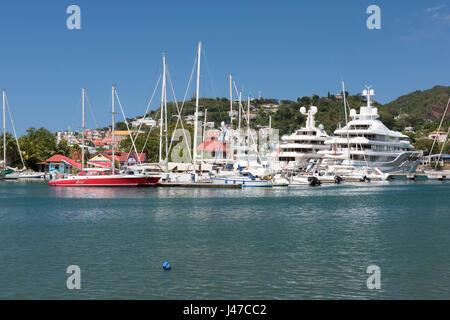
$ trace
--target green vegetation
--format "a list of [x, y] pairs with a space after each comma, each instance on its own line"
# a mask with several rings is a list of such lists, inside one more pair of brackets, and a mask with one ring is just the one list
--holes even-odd
[[[155, 128], [151, 129], [147, 127], [141, 129], [142, 133], [139, 134], [135, 142], [136, 149], [139, 153], [143, 151], [147, 154], [148, 162], [159, 162], [159, 136], [160, 132], [159, 128]], [[134, 148], [131, 141], [129, 136], [124, 140], [120, 143], [120, 149], [126, 152], [134, 152]], [[170, 144], [175, 127], [175, 123], [168, 126], [168, 144]], [[192, 141], [194, 129], [192, 125], [184, 125], [184, 128], [189, 131], [190, 136]], [[181, 135], [177, 138], [175, 137], [172, 143], [172, 147], [183, 140]], [[164, 151], [166, 146], [164, 137], [162, 146], [163, 152], [163, 158], [165, 153]], [[171, 157], [169, 155], [169, 161], [171, 161]], [[180, 124], [177, 128], [181, 128]], [[184, 155], [188, 157], [190, 156]]]
[[[450, 94], [450, 87], [436, 86], [431, 89], [422, 91], [416, 91], [400, 97], [385, 105], [374, 103], [378, 108], [380, 119], [388, 128], [398, 131], [403, 131], [405, 127], [412, 127], [413, 131], [406, 133], [417, 149], [424, 150], [425, 155], [429, 154], [432, 143], [430, 139], [425, 139], [429, 133], [437, 129]], [[272, 127], [280, 129], [280, 135], [291, 133], [304, 125], [306, 117], [299, 112], [300, 107], [314, 105], [318, 107], [315, 123], [323, 125], [330, 136], [339, 124], [344, 125], [345, 121], [343, 101], [332, 94], [328, 93], [327, 97], [320, 97], [315, 94], [310, 97], [306, 96], [299, 98], [295, 101], [262, 98], [252, 100], [250, 112], [257, 115], [256, 120], [251, 120], [251, 127], [268, 126], [270, 116], [272, 121]], [[44, 161], [52, 155], [57, 153], [77, 159], [81, 159], [81, 149], [77, 146], [69, 147], [64, 140], [57, 145], [55, 135], [44, 128], [29, 128], [26, 134], [19, 138], [19, 142], [25, 163], [28, 168], [33, 168], [36, 163]], [[216, 128], [223, 122], [228, 124], [229, 120], [230, 101], [226, 98], [199, 98], [200, 111], [207, 109], [207, 121], [215, 123]], [[140, 153], [145, 143], [144, 152], [148, 154], [149, 161], [158, 161], [159, 153], [159, 129], [154, 128], [148, 136], [149, 128], [143, 125], [142, 132], [136, 142], [136, 148]], [[21, 166], [19, 153], [14, 138], [7, 132], [7, 157], [9, 166]], [[178, 113], [175, 103], [171, 102], [168, 106], [169, 142], [176, 122]], [[350, 107], [358, 110], [363, 103], [361, 95], [351, 95], [346, 95]], [[183, 116], [195, 114], [195, 98], [185, 102], [183, 109]], [[120, 149], [127, 152], [131, 150], [131, 141], [129, 137], [120, 144]], [[280, 104], [276, 111], [266, 110], [263, 106], [269, 104]], [[159, 110], [153, 110], [145, 116], [159, 119]], [[117, 130], [126, 130], [126, 124], [118, 121], [115, 126]], [[447, 129], [450, 124], [450, 111], [443, 124], [443, 130]], [[438, 153], [441, 149], [442, 143], [435, 145], [433, 153]], [[3, 137], [0, 135], [0, 154], [3, 155]], [[189, 130], [193, 139], [193, 126], [184, 124], [185, 128]], [[450, 144], [446, 143], [443, 153], [450, 153]], [[237, 110], [238, 104], [234, 101], [233, 110]], [[246, 110], [246, 101], [243, 101], [244, 110]], [[237, 125], [235, 119], [232, 124]], [[92, 156], [86, 153], [86, 157]], [[200, 116], [201, 121], [205, 120]], [[126, 119], [132, 121], [135, 119]]]

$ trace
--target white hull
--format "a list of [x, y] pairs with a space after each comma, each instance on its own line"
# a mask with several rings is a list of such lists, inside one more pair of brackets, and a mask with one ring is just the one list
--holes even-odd
[[450, 171], [425, 171], [425, 175], [426, 174], [428, 179], [430, 180], [449, 181], [450, 179]]
[[301, 175], [302, 176], [295, 176], [291, 177], [290, 184], [289, 182], [289, 187], [299, 186], [312, 185], [320, 185], [321, 182], [316, 177], [304, 175], [305, 176]]
[[211, 181], [214, 184], [239, 184], [243, 186], [241, 187], [272, 187], [272, 182], [269, 180], [259, 180], [255, 179], [255, 180], [236, 177], [231, 177], [227, 178], [212, 178]]
[[272, 185], [278, 187], [284, 187], [289, 185], [289, 181], [285, 178], [281, 177], [274, 177], [272, 181]]
[[45, 173], [41, 172], [36, 172], [38, 173], [28, 173], [20, 174], [18, 178], [21, 179], [43, 179], [45, 177]]
[[416, 151], [407, 151], [398, 155], [396, 159], [390, 162], [371, 162], [352, 160], [348, 161], [344, 160], [343, 164], [352, 166], [357, 167], [364, 167], [379, 168], [383, 172], [388, 173], [397, 172], [414, 173], [417, 167], [420, 163], [420, 159], [422, 155], [422, 152]]

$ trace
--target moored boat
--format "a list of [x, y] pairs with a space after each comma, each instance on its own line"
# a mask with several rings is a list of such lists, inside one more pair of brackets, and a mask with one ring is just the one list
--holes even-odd
[[156, 185], [161, 178], [157, 176], [150, 176], [131, 174], [113, 174], [111, 170], [107, 169], [91, 168], [85, 168], [77, 175], [59, 179], [47, 182], [49, 186], [74, 187], [132, 187]]
[[321, 184], [320, 180], [316, 177], [305, 174], [306, 175], [298, 174], [300, 175], [292, 176], [290, 180], [289, 187], [300, 186], [305, 185], [316, 186], [321, 185]]

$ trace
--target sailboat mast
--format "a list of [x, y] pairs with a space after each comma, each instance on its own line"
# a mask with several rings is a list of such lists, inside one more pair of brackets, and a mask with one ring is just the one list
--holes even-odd
[[112, 89], [112, 167], [112, 173], [115, 174], [115, 115], [114, 106], [115, 100], [114, 96], [115, 92], [115, 87], [113, 84]]
[[82, 170], [84, 169], [85, 161], [85, 143], [84, 139], [85, 125], [85, 88], [82, 88], [82, 128], [81, 126], [82, 132]]
[[241, 126], [242, 108], [242, 92], [243, 91], [239, 92], [239, 100], [238, 109], [239, 107], [238, 116], [238, 149], [238, 166], [240, 166], [241, 148]]
[[6, 93], [4, 88], [2, 93], [3, 107], [3, 154], [4, 169], [6, 170], [6, 124], [5, 117], [6, 119], [5, 106], [5, 95]]
[[[168, 121], [167, 102], [167, 92], [166, 75], [164, 75], [164, 107], [165, 127], [165, 153], [165, 160], [166, 172], [168, 172], [168, 146], [169, 148], [168, 139]], [[166, 63], [165, 54], [164, 56], [164, 62], [165, 72], [166, 70]]]
[[207, 109], [205, 109], [205, 114], [204, 118], [203, 131], [202, 147], [202, 151], [201, 164], [203, 164], [204, 156], [204, 145], [205, 141], [206, 127], [207, 113]]
[[160, 114], [161, 112], [160, 119], [160, 135], [159, 156], [159, 163], [162, 163], [162, 146], [163, 136], [164, 116], [164, 95], [166, 79], [166, 73], [165, 75], [166, 70], [165, 55], [165, 53], [163, 53], [163, 79], [162, 84], [161, 99]]
[[347, 110], [346, 97], [345, 92], [344, 81], [342, 81], [343, 98], [344, 104], [345, 117], [346, 125], [347, 144], [347, 159], [349, 163], [347, 164], [350, 164], [350, 151], [349, 134], [348, 119], [347, 114]]
[[247, 157], [247, 168], [251, 167], [250, 166], [250, 125], [249, 127], [250, 123], [249, 115], [250, 113], [250, 96], [248, 96], [247, 109], [247, 124], [248, 140]]
[[230, 74], [229, 77], [229, 82], [230, 98], [230, 128], [232, 128], [232, 120], [233, 102], [232, 85], [232, 74]]
[[196, 99], [196, 108], [195, 112], [194, 131], [193, 156], [194, 170], [195, 172], [195, 168], [197, 156], [197, 138], [198, 132], [197, 134], [198, 126], [198, 119], [199, 99], [199, 91], [200, 71], [200, 67], [201, 47], [201, 40], [198, 44], [198, 51], [197, 72], [197, 78]]

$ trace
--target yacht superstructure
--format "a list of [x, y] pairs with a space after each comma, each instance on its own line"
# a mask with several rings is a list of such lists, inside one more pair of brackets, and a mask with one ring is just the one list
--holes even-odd
[[350, 118], [352, 118], [345, 127], [336, 129], [334, 132], [335, 136], [325, 142], [326, 145], [331, 146], [330, 150], [322, 151], [318, 152], [325, 158], [324, 163], [330, 163], [334, 162], [357, 167], [375, 167], [380, 169], [384, 172], [414, 172], [418, 165], [423, 151], [414, 151], [411, 143], [407, 140], [408, 136], [402, 134], [402, 133], [390, 130], [380, 121], [377, 107], [372, 106], [371, 96], [374, 96], [374, 89], [367, 88], [362, 95], [366, 97], [367, 105], [361, 106], [359, 114], [354, 109], [350, 110]]
[[300, 107], [300, 112], [305, 115], [307, 115], [306, 126], [289, 135], [281, 136], [280, 152], [278, 156], [278, 160], [282, 167], [291, 166], [299, 166], [302, 164], [307, 164], [308, 161], [312, 159], [318, 159], [322, 157], [318, 152], [330, 149], [330, 146], [325, 144], [325, 141], [330, 138], [325, 131], [323, 125], [315, 126], [315, 121], [314, 116], [317, 112], [317, 107], [312, 105], [307, 112], [305, 107]]

